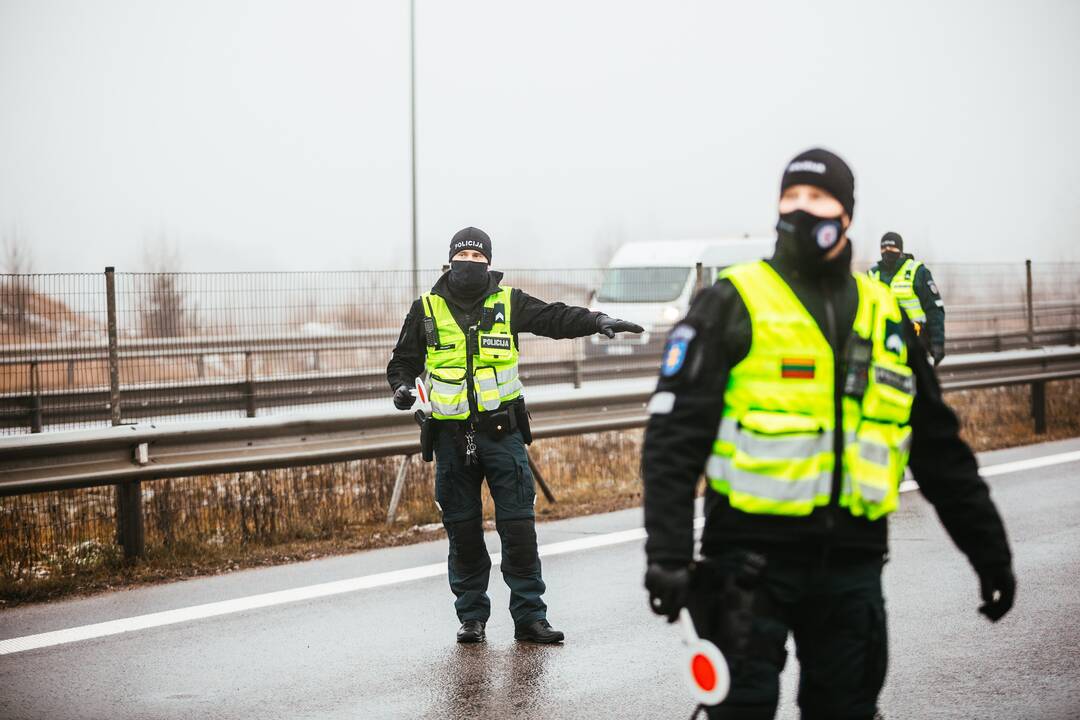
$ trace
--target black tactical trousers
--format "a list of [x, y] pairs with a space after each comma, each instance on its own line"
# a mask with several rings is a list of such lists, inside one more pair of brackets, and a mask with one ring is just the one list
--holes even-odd
[[491, 563], [483, 538], [481, 486], [486, 477], [495, 508], [496, 526], [502, 545], [502, 575], [511, 592], [509, 608], [516, 626], [546, 618], [546, 606], [541, 597], [545, 590], [537, 548], [534, 514], [535, 489], [522, 436], [516, 431], [495, 440], [480, 432], [474, 434], [478, 463], [467, 466], [454, 432], [444, 428], [437, 432], [435, 440], [436, 482], [435, 492], [449, 540], [448, 575], [451, 589], [456, 597], [455, 608], [460, 621], [475, 620], [487, 621], [490, 615], [490, 600], [487, 594]]
[[877, 698], [885, 680], [887, 661], [886, 619], [881, 584], [883, 559], [875, 553], [848, 551], [754, 549], [765, 562], [760, 574], [747, 570], [747, 548], [735, 548], [709, 560], [698, 570], [689, 607], [700, 635], [716, 643], [728, 660], [733, 680], [727, 700], [708, 712], [708, 717], [729, 720], [758, 720], [774, 717], [779, 697], [779, 677], [786, 661], [786, 643], [789, 633], [793, 635], [800, 667], [798, 702], [803, 720], [870, 720], [875, 715]]

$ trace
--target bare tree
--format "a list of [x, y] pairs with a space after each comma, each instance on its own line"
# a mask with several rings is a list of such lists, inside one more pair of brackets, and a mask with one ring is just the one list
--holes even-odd
[[34, 266], [34, 260], [32, 251], [25, 237], [21, 234], [16, 226], [12, 227], [4, 233], [3, 244], [3, 272], [10, 274], [28, 274], [33, 272]]
[[13, 226], [4, 232], [2, 253], [4, 277], [0, 283], [0, 315], [3, 326], [16, 333], [22, 334], [28, 331], [32, 323], [32, 286], [25, 276], [33, 271], [33, 254], [25, 237], [20, 234], [17, 227]]
[[182, 337], [192, 327], [193, 309], [188, 306], [188, 299], [182, 284], [182, 277], [178, 274], [182, 266], [179, 252], [175, 244], [162, 232], [155, 238], [143, 243], [143, 267], [146, 273], [140, 285], [147, 297], [145, 303], [139, 307], [140, 331], [144, 337]]

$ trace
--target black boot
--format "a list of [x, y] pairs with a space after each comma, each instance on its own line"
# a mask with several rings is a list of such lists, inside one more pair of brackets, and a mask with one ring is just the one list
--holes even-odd
[[560, 631], [554, 630], [545, 618], [525, 625], [515, 627], [515, 639], [535, 643], [544, 644], [561, 643], [564, 639], [564, 634]]
[[485, 628], [485, 622], [478, 620], [467, 620], [461, 626], [457, 633], [457, 643], [477, 643], [486, 641]]

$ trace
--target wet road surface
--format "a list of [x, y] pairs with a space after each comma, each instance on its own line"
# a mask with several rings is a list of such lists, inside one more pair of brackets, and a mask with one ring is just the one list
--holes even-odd
[[[506, 607], [509, 597], [497, 571], [492, 575], [492, 614], [486, 645], [460, 646], [452, 641], [457, 625], [444, 575], [13, 653], [0, 656], [0, 718], [687, 718], [694, 707], [682, 687], [676, 663], [680, 633], [649, 612], [641, 585], [644, 563], [640, 540], [549, 556], [544, 561], [551, 621], [568, 635], [565, 646], [546, 647], [516, 644]], [[1016, 608], [1001, 623], [992, 626], [978, 614], [977, 578], [944, 533], [931, 507], [916, 493], [907, 493], [891, 523], [892, 558], [885, 571], [891, 642], [890, 672], [881, 704], [887, 718], [995, 718], [1055, 720], [1080, 716], [1080, 460], [989, 478], [1014, 544], [1019, 588]], [[119, 592], [0, 612], [0, 640], [445, 561], [444, 541]], [[637, 510], [539, 525], [542, 546], [641, 527]], [[1080, 439], [987, 454], [979, 459], [986, 466], [1080, 449]], [[791, 657], [784, 678], [781, 718], [795, 718], [796, 661]]]

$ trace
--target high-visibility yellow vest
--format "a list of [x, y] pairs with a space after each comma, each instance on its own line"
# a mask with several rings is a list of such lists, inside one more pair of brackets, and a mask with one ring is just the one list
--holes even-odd
[[909, 420], [915, 390], [912, 370], [906, 365], [907, 349], [900, 332], [902, 315], [896, 300], [881, 283], [856, 275], [859, 302], [846, 355], [848, 371], [842, 379], [842, 427], [837, 427], [834, 388], [834, 352], [815, 321], [783, 279], [764, 261], [728, 267], [719, 276], [730, 280], [744, 300], [751, 319], [752, 339], [749, 354], [731, 370], [725, 394], [723, 419], [705, 472], [714, 491], [726, 495], [733, 508], [752, 514], [803, 516], [831, 502], [835, 464], [834, 433], [843, 432], [842, 483], [837, 502], [856, 516], [876, 520], [897, 508], [899, 487], [908, 459], [911, 430]]
[[[922, 324], [926, 323], [926, 315], [914, 290], [914, 281], [917, 271], [923, 264], [909, 257], [893, 276], [889, 285], [901, 308], [905, 311], [912, 322]], [[871, 270], [869, 274], [874, 279], [880, 281], [882, 276], [879, 270]]]
[[426, 293], [421, 298], [426, 318], [433, 322], [433, 332], [428, 335], [425, 365], [428, 376], [433, 418], [444, 420], [464, 420], [470, 416], [470, 382], [477, 410], [481, 412], [495, 411], [503, 403], [520, 397], [523, 388], [518, 375], [518, 349], [511, 330], [511, 287], [501, 287], [499, 291], [487, 297], [483, 306], [491, 321], [490, 328], [473, 327], [464, 332], [454, 318], [444, 298], [432, 293]]

